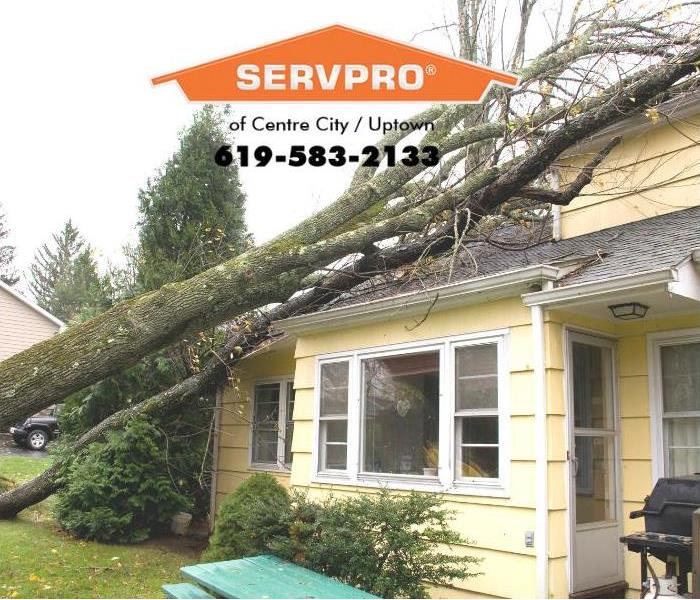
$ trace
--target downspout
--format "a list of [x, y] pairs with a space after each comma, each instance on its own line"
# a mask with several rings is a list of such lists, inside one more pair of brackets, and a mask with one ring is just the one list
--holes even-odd
[[216, 500], [218, 473], [219, 442], [220, 438], [219, 432], [220, 428], [223, 387], [219, 386], [216, 391], [215, 396], [214, 425], [212, 463], [212, 474], [210, 496], [210, 514], [209, 523], [210, 531], [213, 531], [215, 522], [216, 512]]
[[531, 316], [533, 336], [535, 391], [535, 424], [536, 470], [535, 480], [536, 490], [535, 535], [536, 568], [537, 576], [537, 598], [549, 598], [548, 551], [548, 451], [547, 424], [547, 405], [545, 359], [545, 339], [543, 309], [541, 305], [532, 305], [531, 310]]
[[[554, 241], [559, 241], [562, 239], [561, 216], [561, 206], [556, 204], [552, 205], [552, 236]], [[560, 181], [559, 171], [556, 169], [552, 169], [549, 178], [551, 187], [553, 191], [560, 191]]]

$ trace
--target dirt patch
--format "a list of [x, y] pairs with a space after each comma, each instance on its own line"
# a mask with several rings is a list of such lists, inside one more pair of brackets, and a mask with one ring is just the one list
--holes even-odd
[[192, 558], [194, 563], [199, 561], [202, 553], [207, 546], [207, 540], [195, 538], [187, 536], [180, 536], [173, 534], [169, 534], [144, 541], [141, 545], [146, 546], [150, 546], [162, 548], [168, 551], [181, 554]]

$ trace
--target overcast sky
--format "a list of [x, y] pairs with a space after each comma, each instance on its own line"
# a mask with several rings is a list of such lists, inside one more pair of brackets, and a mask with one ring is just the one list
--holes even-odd
[[[355, 0], [347, 4], [320, 0], [232, 2], [183, 2], [151, 0], [144, 2], [7, 2], [0, 7], [0, 61], [2, 68], [0, 167], [0, 201], [4, 206], [18, 251], [18, 266], [24, 270], [31, 261], [35, 249], [70, 217], [97, 250], [100, 261], [119, 260], [121, 245], [136, 240], [137, 191], [176, 148], [178, 130], [188, 124], [197, 105], [188, 102], [175, 83], [152, 87], [150, 78], [338, 22], [407, 42], [419, 31], [454, 19], [456, 0]], [[248, 197], [247, 222], [257, 241], [264, 241], [335, 198], [350, 178], [350, 170], [330, 167], [298, 169], [279, 165], [242, 169], [241, 178]], [[314, 118], [322, 114], [347, 118], [362, 113], [405, 119], [422, 106], [414, 104], [241, 104], [233, 107], [237, 114], [262, 115], [271, 118]], [[342, 143], [356, 151], [378, 137], [371, 133], [342, 137], [312, 133], [304, 135], [248, 134], [238, 136], [237, 143], [266, 143], [282, 149], [293, 143]], [[437, 51], [452, 53], [446, 36], [439, 32], [417, 36], [413, 43]]]

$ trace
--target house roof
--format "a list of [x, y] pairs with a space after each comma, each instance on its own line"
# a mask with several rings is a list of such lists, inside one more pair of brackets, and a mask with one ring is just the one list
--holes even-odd
[[0, 279], [0, 289], [5, 291], [18, 300], [46, 319], [50, 321], [58, 327], [61, 328], [65, 327], [65, 323], [50, 313], [34, 303], [5, 283]]
[[327, 310], [390, 298], [395, 296], [427, 291], [446, 285], [488, 277], [541, 265], [559, 267], [561, 275], [553, 284], [559, 288], [673, 267], [700, 247], [700, 206], [698, 206], [558, 241], [552, 240], [549, 222], [535, 228], [518, 226], [504, 228], [491, 235], [488, 241], [477, 241], [467, 245], [456, 256], [446, 255], [433, 261], [418, 272], [408, 269], [403, 272], [383, 274], [361, 284], [320, 310]]

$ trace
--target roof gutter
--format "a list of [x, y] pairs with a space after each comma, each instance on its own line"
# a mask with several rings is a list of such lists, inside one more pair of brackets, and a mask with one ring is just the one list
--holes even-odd
[[613, 277], [608, 279], [578, 284], [547, 290], [523, 294], [522, 298], [525, 306], [545, 305], [551, 307], [559, 305], [596, 300], [609, 294], [615, 294], [621, 291], [632, 290], [643, 288], [654, 288], [667, 289], [668, 284], [678, 281], [678, 272], [676, 268], [665, 268], [657, 270], [649, 271], [636, 274]]
[[274, 326], [288, 333], [304, 333], [348, 326], [348, 319], [352, 317], [352, 325], [364, 324], [386, 319], [388, 314], [399, 312], [404, 316], [423, 313], [432, 308], [442, 310], [461, 305], [476, 303], [489, 299], [499, 298], [517, 295], [524, 285], [537, 283], [545, 287], [552, 287], [557, 278], [561, 276], [561, 269], [547, 265], [538, 265], [494, 275], [481, 277], [456, 283], [347, 306], [276, 321]]

